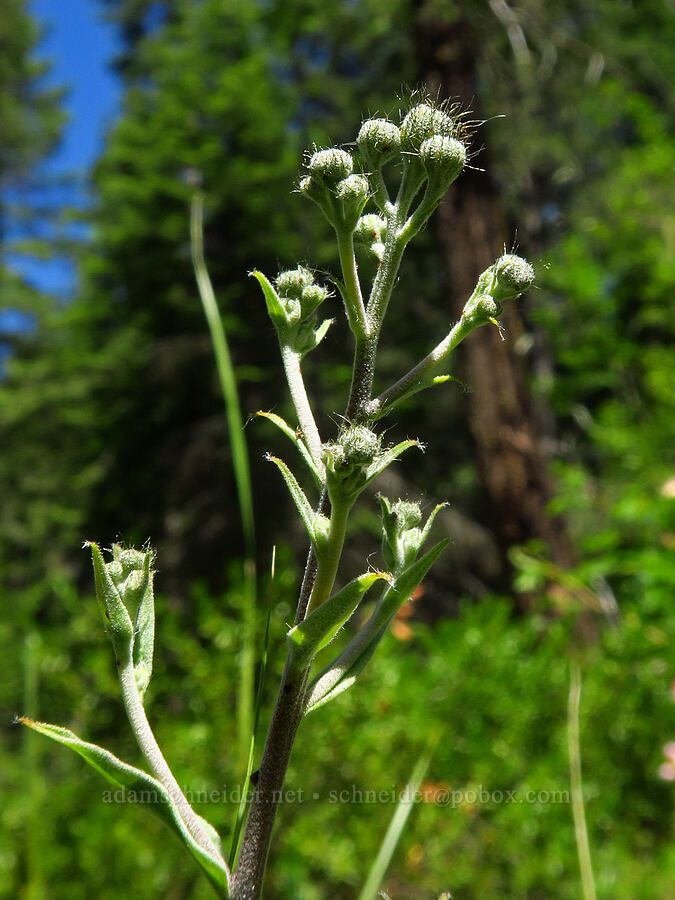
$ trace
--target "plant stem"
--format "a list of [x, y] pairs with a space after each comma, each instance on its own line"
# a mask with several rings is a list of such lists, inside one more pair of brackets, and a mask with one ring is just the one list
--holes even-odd
[[358, 274], [353, 241], [353, 232], [337, 227], [336, 232], [338, 252], [343, 276], [345, 306], [350, 326], [352, 331], [358, 340], [368, 336], [368, 324]]
[[138, 743], [154, 775], [163, 785], [175, 803], [186, 826], [197, 843], [229, 873], [227, 866], [220, 852], [206, 832], [199, 818], [191, 807], [169, 767], [162, 753], [149, 724], [137, 686], [132, 658], [130, 654], [128, 658], [119, 662], [119, 678], [125, 707], [129, 721]]
[[307, 607], [305, 616], [307, 616], [330, 596], [334, 583], [345, 540], [347, 520], [351, 506], [346, 504], [335, 504], [332, 508], [327, 544], [325, 549], [320, 558], [312, 591]]
[[596, 896], [584, 806], [581, 765], [579, 726], [579, 714], [581, 690], [581, 671], [578, 663], [572, 662], [570, 670], [570, 684], [568, 704], [568, 744], [574, 825], [584, 900], [595, 900]]
[[310, 453], [315, 464], [321, 473], [323, 472], [322, 451], [322, 443], [308, 398], [300, 366], [301, 356], [287, 345], [281, 345], [281, 351], [283, 364], [291, 396], [302, 433]]
[[419, 363], [393, 385], [369, 403], [367, 410], [369, 414], [373, 415], [386, 405], [394, 402], [404, 395], [412, 388], [431, 375], [433, 371], [457, 346], [474, 328], [465, 319], [460, 319], [453, 327], [446, 337]]

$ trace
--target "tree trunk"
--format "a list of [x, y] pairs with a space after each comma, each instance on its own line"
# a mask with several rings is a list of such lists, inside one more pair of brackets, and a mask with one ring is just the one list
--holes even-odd
[[[547, 541], [553, 561], [565, 566], [573, 562], [574, 554], [560, 519], [549, 515], [546, 508], [552, 494], [544, 435], [528, 391], [526, 358], [515, 351], [517, 338], [523, 331], [516, 303], [506, 303], [502, 321], [507, 339], [503, 341], [497, 328], [482, 327], [462, 345], [463, 363], [472, 398], [467, 407], [470, 427], [474, 438], [481, 479], [494, 511], [493, 527], [505, 557], [509, 547], [536, 538]], [[441, 206], [436, 220], [438, 236], [449, 271], [453, 314], [457, 318], [475, 286], [478, 275], [500, 256], [510, 239], [498, 191], [487, 173], [467, 169]], [[418, 0], [415, 37], [420, 80], [434, 97], [457, 99], [477, 117], [475, 86], [475, 62], [476, 40], [470, 33], [467, 21], [461, 14], [451, 22], [425, 13], [426, 0]]]

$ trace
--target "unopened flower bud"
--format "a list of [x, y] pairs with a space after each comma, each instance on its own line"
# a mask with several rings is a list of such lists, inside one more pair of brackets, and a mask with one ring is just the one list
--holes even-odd
[[339, 434], [336, 443], [324, 445], [324, 452], [323, 456], [326, 467], [327, 487], [331, 502], [352, 502], [364, 487], [367, 480], [366, 471], [370, 464], [377, 458], [381, 451], [381, 438], [365, 426], [354, 425], [346, 428]]
[[348, 203], [365, 203], [368, 197], [369, 187], [367, 177], [360, 175], [352, 175], [340, 181], [336, 187], [336, 197]]
[[534, 268], [522, 257], [512, 254], [505, 254], [494, 263], [493, 281], [490, 293], [497, 302], [516, 297], [529, 289], [534, 281], [535, 275]]
[[455, 123], [451, 116], [439, 109], [429, 104], [419, 104], [411, 109], [404, 118], [401, 127], [401, 148], [405, 151], [418, 153], [422, 143], [435, 135], [451, 137], [455, 134]]
[[444, 192], [449, 186], [460, 174], [466, 162], [466, 148], [460, 141], [452, 137], [436, 134], [422, 142], [420, 149], [420, 157], [430, 182], [438, 187], [438, 190]]
[[368, 214], [360, 218], [357, 223], [354, 232], [354, 239], [355, 243], [360, 244], [370, 245], [383, 242], [386, 231], [386, 221], [376, 214]]
[[482, 273], [478, 280], [475, 290], [465, 306], [462, 319], [474, 327], [484, 324], [501, 314], [504, 300], [517, 297], [532, 285], [535, 275], [533, 267], [523, 258], [513, 254], [505, 254]]
[[400, 150], [401, 137], [400, 130], [395, 124], [384, 119], [379, 118], [366, 120], [361, 127], [356, 140], [363, 159], [367, 167], [375, 171], [396, 157]]
[[308, 165], [310, 176], [324, 181], [328, 184], [333, 185], [339, 181], [348, 177], [353, 171], [353, 161], [350, 153], [338, 148], [333, 148], [324, 150], [316, 151], [310, 158]]
[[368, 465], [380, 451], [381, 439], [377, 434], [365, 426], [359, 425], [353, 425], [343, 430], [338, 437], [338, 444], [344, 452], [344, 460], [347, 465]]
[[314, 276], [310, 270], [302, 266], [298, 266], [296, 269], [283, 271], [277, 276], [275, 282], [278, 292], [281, 297], [291, 297], [299, 300], [305, 289], [314, 283]]
[[367, 178], [362, 175], [351, 175], [337, 183], [335, 193], [341, 213], [343, 226], [349, 230], [353, 230], [363, 209], [367, 202], [369, 194], [369, 186]]
[[324, 302], [328, 295], [327, 289], [317, 284], [310, 284], [303, 288], [300, 299], [302, 314], [303, 318], [307, 318]]

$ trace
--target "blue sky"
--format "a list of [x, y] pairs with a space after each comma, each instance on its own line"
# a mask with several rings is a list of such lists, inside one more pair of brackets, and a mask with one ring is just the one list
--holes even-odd
[[[86, 183], [87, 170], [100, 154], [106, 130], [115, 119], [120, 103], [120, 84], [109, 66], [119, 49], [115, 28], [102, 19], [103, 5], [96, 0], [29, 0], [29, 10], [44, 28], [45, 33], [35, 55], [52, 63], [52, 69], [46, 80], [46, 84], [66, 87], [65, 105], [69, 118], [60, 144], [41, 170], [46, 174], [74, 176], [74, 183], [65, 191], [55, 192], [53, 202], [84, 205], [88, 202]], [[65, 259], [43, 262], [10, 256], [7, 261], [33, 284], [41, 289], [66, 297], [72, 294], [76, 281], [75, 272]]]

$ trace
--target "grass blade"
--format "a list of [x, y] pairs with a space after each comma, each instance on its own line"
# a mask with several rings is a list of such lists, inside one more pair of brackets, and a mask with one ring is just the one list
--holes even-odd
[[418, 790], [428, 768], [434, 750], [438, 742], [440, 735], [437, 731], [432, 736], [424, 750], [417, 761], [405, 790], [405, 795], [399, 802], [375, 859], [368, 874], [366, 881], [359, 895], [358, 900], [374, 900], [377, 896], [412, 808], [414, 795]]
[[200, 296], [210, 332], [222, 394], [224, 399], [245, 550], [244, 569], [244, 598], [239, 690], [237, 696], [237, 744], [240, 763], [243, 767], [253, 726], [253, 697], [255, 674], [255, 636], [257, 589], [254, 511], [248, 453], [235, 374], [223, 323], [205, 262], [203, 246], [203, 195], [197, 192], [193, 197], [191, 207], [191, 246], [193, 266]]
[[578, 663], [572, 662], [570, 672], [570, 684], [568, 704], [568, 742], [572, 804], [575, 834], [582, 884], [583, 900], [595, 900], [596, 896], [595, 884], [592, 866], [584, 806], [581, 765], [579, 726], [579, 715], [581, 692], [581, 671]]

